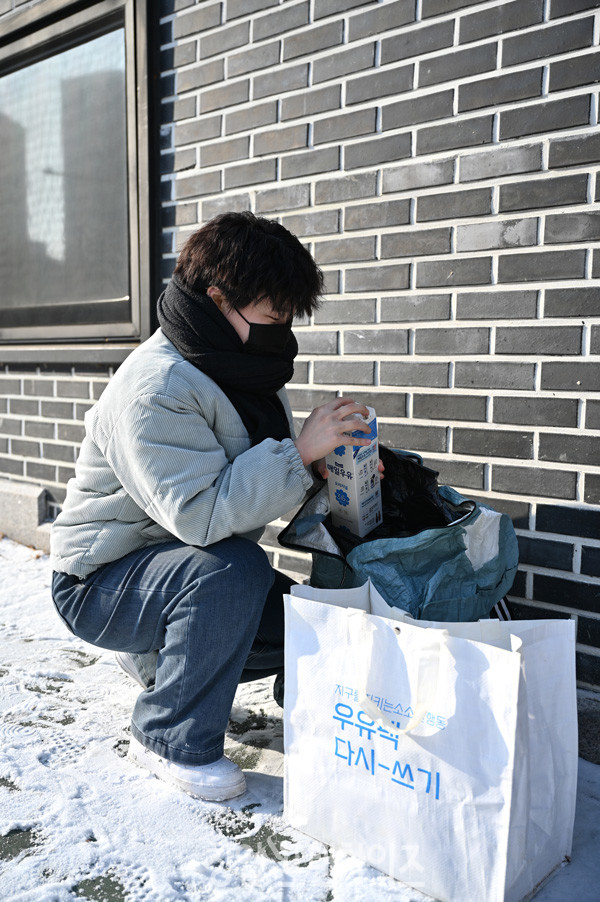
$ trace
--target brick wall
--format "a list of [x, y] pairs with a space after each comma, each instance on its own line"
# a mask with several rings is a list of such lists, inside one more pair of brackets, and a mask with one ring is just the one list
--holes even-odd
[[[444, 482], [511, 514], [519, 537], [522, 564], [510, 598], [515, 616], [578, 616], [578, 675], [581, 685], [600, 685], [600, 212], [598, 106], [600, 2], [588, 0], [282, 0], [161, 0], [160, 8], [162, 275], [168, 279], [182, 244], [199, 223], [226, 209], [247, 209], [280, 220], [305, 241], [327, 274], [327, 300], [313, 320], [296, 329], [301, 349], [290, 394], [299, 422], [316, 405], [342, 392], [374, 404], [385, 444], [419, 451]], [[7, 368], [2, 375], [8, 430], [0, 425], [0, 477], [47, 481], [60, 500], [61, 482], [76, 450], [80, 406], [91, 403], [107, 374], [15, 372]], [[300, 574], [308, 572], [307, 559], [277, 550], [275, 524], [268, 531], [266, 545], [276, 566]], [[53, 435], [31, 437], [26, 431], [51, 421]], [[87, 395], [62, 398], [68, 382]], [[44, 459], [62, 444], [69, 459]], [[35, 466], [50, 466], [53, 474], [35, 476]], [[49, 414], [48, 403], [68, 405]]]

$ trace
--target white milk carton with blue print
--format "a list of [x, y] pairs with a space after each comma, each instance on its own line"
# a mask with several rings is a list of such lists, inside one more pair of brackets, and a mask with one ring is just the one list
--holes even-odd
[[370, 445], [341, 445], [326, 457], [331, 515], [333, 525], [361, 538], [381, 523], [382, 517], [381, 492], [378, 465], [379, 459], [376, 415], [373, 408], [368, 407], [369, 415], [365, 419], [370, 428], [370, 433], [357, 430], [350, 433], [353, 437], [371, 438]]

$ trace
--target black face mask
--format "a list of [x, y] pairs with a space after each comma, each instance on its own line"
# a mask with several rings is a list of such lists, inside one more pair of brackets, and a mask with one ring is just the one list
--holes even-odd
[[283, 323], [255, 323], [248, 321], [241, 311], [237, 310], [239, 314], [250, 327], [248, 339], [244, 344], [244, 350], [250, 354], [265, 355], [276, 355], [282, 352], [286, 346], [291, 334], [293, 320], [291, 319]]

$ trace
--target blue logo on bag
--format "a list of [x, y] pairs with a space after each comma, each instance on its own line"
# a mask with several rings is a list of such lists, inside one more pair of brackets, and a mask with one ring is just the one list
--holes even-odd
[[347, 506], [350, 500], [348, 495], [342, 490], [338, 489], [335, 493], [336, 499], [341, 506]]

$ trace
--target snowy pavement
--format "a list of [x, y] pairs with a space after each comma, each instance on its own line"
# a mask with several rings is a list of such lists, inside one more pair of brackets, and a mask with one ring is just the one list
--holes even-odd
[[[281, 902], [416, 902], [430, 898], [395, 881], [358, 860], [322, 845], [288, 826], [283, 816], [283, 748], [281, 711], [271, 699], [271, 680], [245, 685], [237, 692], [225, 748], [247, 773], [248, 793], [228, 805], [200, 802], [172, 788], [131, 764], [126, 758], [129, 716], [139, 688], [117, 667], [112, 654], [89, 646], [67, 633], [50, 602], [48, 559], [39, 553], [3, 538], [0, 543], [0, 898], [5, 902], [57, 902], [79, 899], [113, 902], [183, 902], [209, 899], [213, 902]], [[560, 869], [535, 898], [541, 902], [595, 902], [600, 896], [600, 766], [581, 759], [572, 863]]]

